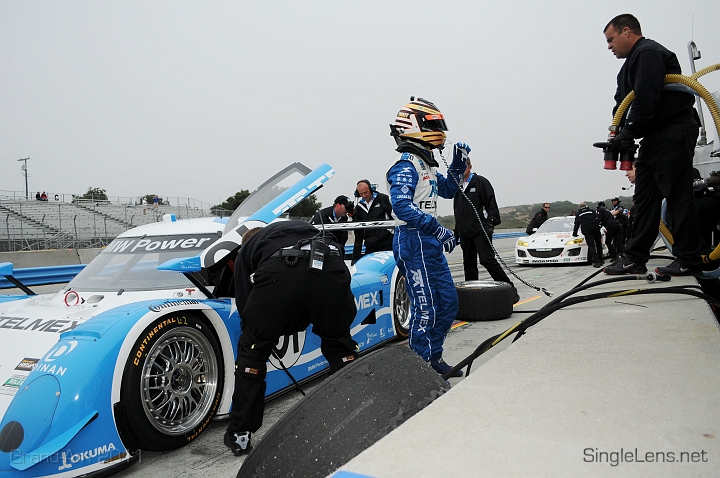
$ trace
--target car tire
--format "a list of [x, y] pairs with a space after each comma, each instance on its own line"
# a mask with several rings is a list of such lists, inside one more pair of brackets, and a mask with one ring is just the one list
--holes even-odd
[[[244, 460], [237, 474], [237, 478], [313, 477], [325, 477], [401, 425], [451, 388], [448, 383], [414, 352], [407, 347], [397, 345], [382, 348], [360, 358], [333, 374], [287, 411], [267, 431]], [[408, 454], [407, 450], [396, 450], [398, 458]]]
[[217, 410], [220, 403], [223, 388], [224, 366], [217, 340], [210, 326], [197, 316], [189, 314], [175, 314], [155, 319], [143, 332], [134, 344], [124, 370], [120, 396], [126, 414], [130, 436], [142, 450], [170, 450], [178, 448], [193, 440], [204, 430]]
[[459, 304], [457, 319], [467, 321], [487, 321], [503, 319], [509, 317], [513, 311], [513, 288], [508, 282], [474, 280], [455, 283]]
[[405, 277], [401, 274], [397, 273], [393, 290], [392, 301], [392, 316], [397, 338], [400, 339], [405, 339], [409, 336], [410, 320], [410, 306], [411, 308], [410, 298], [407, 292], [406, 281]]

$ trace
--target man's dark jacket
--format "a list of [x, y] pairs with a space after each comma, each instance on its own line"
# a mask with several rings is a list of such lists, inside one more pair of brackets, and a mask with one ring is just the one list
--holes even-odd
[[[485, 177], [475, 174], [473, 174], [464, 191], [459, 191], [454, 195], [454, 213], [456, 226], [457, 236], [461, 238], [470, 238], [482, 233], [477, 215], [468, 201], [463, 195], [463, 192], [472, 202], [481, 218], [483, 218], [483, 225], [498, 226], [501, 222], [499, 210], [491, 183]], [[486, 219], [483, 213], [483, 207], [488, 214]]]
[[598, 217], [595, 212], [586, 206], [579, 209], [575, 219], [573, 233], [574, 237], [576, 235], [580, 227], [584, 235], [590, 234], [592, 232], [599, 231], [600, 227]]
[[548, 219], [548, 215], [546, 209], [542, 209], [537, 212], [531, 220], [526, 230], [526, 235], [531, 235], [534, 233], [533, 229], [538, 228]]
[[[392, 212], [392, 206], [388, 195], [377, 192], [369, 209], [364, 200], [360, 201], [355, 208], [352, 222], [388, 221], [393, 219]], [[389, 248], [385, 250], [392, 250], [392, 233], [386, 229], [379, 229], [377, 230], [370, 229], [366, 230], [356, 230], [352, 261], [354, 263], [360, 258], [363, 241], [374, 250], [378, 250], [389, 243]]]
[[624, 129], [632, 138], [642, 138], [665, 126], [681, 123], [698, 115], [693, 108], [695, 100], [694, 96], [685, 92], [663, 90], [665, 74], [681, 74], [681, 68], [675, 54], [653, 40], [641, 37], [630, 51], [617, 77], [617, 88], [615, 96], [616, 105], [613, 110], [613, 115], [629, 92], [634, 91], [636, 96], [626, 114]]
[[620, 221], [609, 211], [603, 207], [598, 207], [597, 210], [597, 216], [601, 226], [603, 226], [609, 231], [622, 227]]
[[[334, 206], [329, 206], [318, 211], [313, 218], [311, 222], [316, 225], [323, 224], [343, 223], [348, 222], [348, 217], [342, 217], [335, 221], [333, 219], [333, 212]], [[340, 245], [344, 247], [348, 238], [348, 232], [344, 231], [330, 231]]]

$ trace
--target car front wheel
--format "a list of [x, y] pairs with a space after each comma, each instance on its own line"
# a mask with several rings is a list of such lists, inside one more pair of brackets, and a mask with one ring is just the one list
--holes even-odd
[[127, 416], [131, 436], [139, 447], [146, 450], [167, 450], [176, 449], [194, 439], [202, 432], [219, 406], [222, 390], [223, 364], [217, 341], [211, 328], [202, 320], [191, 314], [176, 314], [157, 319], [145, 329], [134, 345], [125, 367], [121, 389], [121, 397]]
[[405, 277], [398, 273], [395, 281], [395, 285], [393, 295], [393, 320], [397, 337], [401, 339], [405, 339], [409, 336], [410, 318], [410, 299], [407, 292], [406, 281]]

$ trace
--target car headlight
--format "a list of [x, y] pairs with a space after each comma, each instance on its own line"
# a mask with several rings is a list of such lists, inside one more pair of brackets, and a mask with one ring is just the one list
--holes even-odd
[[584, 242], [584, 238], [580, 237], [576, 238], [567, 242], [566, 241], [566, 245], [573, 245], [580, 244]]
[[517, 245], [520, 246], [527, 247], [529, 245], [528, 242], [521, 239], [520, 238], [517, 242]]

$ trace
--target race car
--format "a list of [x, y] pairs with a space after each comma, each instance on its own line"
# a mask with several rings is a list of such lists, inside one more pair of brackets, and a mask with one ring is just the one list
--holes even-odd
[[[230, 411], [234, 380], [234, 364], [241, 323], [234, 303], [232, 265], [244, 229], [270, 223], [330, 179], [335, 171], [326, 164], [312, 171], [297, 162], [274, 176], [246, 199], [230, 219], [212, 218], [178, 220], [168, 214], [162, 222], [138, 227], [121, 234], [60, 291], [55, 294], [0, 296], [0, 476], [76, 476], [107, 475], [138, 461], [142, 450], [166, 450], [178, 448], [198, 437], [212, 419], [223, 419]], [[408, 333], [408, 301], [403, 277], [399, 275], [391, 252], [366, 255], [350, 268], [357, 313], [350, 330], [363, 353]], [[330, 370], [320, 351], [320, 339], [309, 330], [279, 339], [275, 356], [267, 362], [267, 399], [292, 389], [293, 379], [301, 383]], [[0, 264], [0, 274], [12, 277], [12, 264]], [[288, 188], [283, 185], [294, 175], [301, 178]]]
[[[574, 226], [575, 216], [562, 216], [550, 218], [541, 225], [535, 233], [530, 236], [525, 236], [518, 239], [515, 246], [515, 263], [520, 264], [537, 265], [535, 264], [554, 264], [579, 263], [583, 264], [588, 262], [588, 245], [579, 229], [577, 238], [572, 236]], [[603, 257], [607, 256], [609, 250], [605, 244], [605, 230], [601, 227], [601, 232], [603, 248]]]

